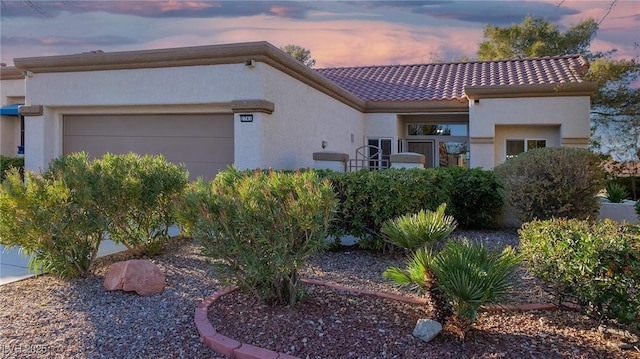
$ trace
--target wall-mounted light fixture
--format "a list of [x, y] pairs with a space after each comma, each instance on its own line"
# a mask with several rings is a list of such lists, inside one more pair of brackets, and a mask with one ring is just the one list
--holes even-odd
[[30, 77], [29, 78], [33, 76], [33, 72], [28, 70], [26, 70], [22, 72], [22, 75], [26, 77]]
[[251, 59], [247, 59], [249, 60], [245, 60], [245, 66], [252, 68], [255, 67], [255, 60]]
[[323, 140], [321, 144], [322, 148], [325, 149], [327, 147], [328, 143], [326, 140]]

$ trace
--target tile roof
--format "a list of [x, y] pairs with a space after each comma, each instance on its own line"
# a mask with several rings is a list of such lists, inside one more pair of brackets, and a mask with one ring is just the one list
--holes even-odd
[[432, 100], [458, 100], [465, 99], [465, 86], [500, 86], [554, 84], [582, 82], [588, 66], [588, 61], [579, 54], [553, 57], [447, 63], [330, 68], [318, 69], [316, 71], [365, 101], [409, 101]]

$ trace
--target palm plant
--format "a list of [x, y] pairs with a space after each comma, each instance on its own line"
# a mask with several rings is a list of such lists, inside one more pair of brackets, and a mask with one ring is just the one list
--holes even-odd
[[436, 311], [436, 320], [444, 324], [449, 324], [457, 329], [461, 340], [477, 318], [478, 311], [481, 306], [488, 303], [497, 303], [503, 299], [514, 283], [513, 270], [518, 262], [518, 257], [511, 247], [507, 247], [501, 252], [487, 250], [482, 244], [472, 244], [466, 238], [449, 240], [442, 250], [434, 255], [432, 251], [426, 248], [416, 251], [406, 264], [406, 271], [396, 267], [388, 268], [382, 275], [400, 285], [412, 284], [426, 291], [432, 300]]
[[445, 215], [446, 203], [442, 203], [436, 211], [421, 210], [419, 213], [403, 215], [394, 219], [390, 219], [384, 222], [381, 228], [381, 232], [387, 236], [392, 244], [405, 249], [415, 250], [426, 245], [430, 246], [439, 242], [450, 234], [458, 226], [455, 220], [451, 215]]
[[452, 306], [454, 315], [452, 324], [460, 329], [461, 339], [463, 339], [466, 332], [477, 318], [478, 311], [481, 306], [488, 303], [499, 303], [509, 291], [514, 283], [513, 273], [515, 267], [518, 263], [518, 257], [510, 246], [505, 248], [502, 252], [488, 250], [481, 244], [474, 244], [463, 238], [449, 241], [442, 250], [433, 260], [430, 268], [437, 280], [438, 287], [442, 289]]

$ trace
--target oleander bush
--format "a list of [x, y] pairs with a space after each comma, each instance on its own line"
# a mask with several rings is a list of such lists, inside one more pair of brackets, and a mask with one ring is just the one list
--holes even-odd
[[586, 149], [563, 147], [543, 148], [530, 150], [508, 160], [493, 170], [504, 189], [504, 193], [507, 203], [513, 210], [517, 218], [524, 223], [537, 219], [542, 220], [554, 218], [562, 218], [595, 219], [599, 211], [599, 202], [596, 196], [604, 185], [604, 172], [601, 166], [601, 160], [598, 155]]
[[454, 231], [457, 225], [455, 219], [451, 216], [445, 214], [446, 204], [444, 203], [438, 207], [436, 211], [422, 210], [417, 213], [404, 215], [385, 221], [382, 226], [381, 231], [392, 245], [408, 250], [415, 250], [426, 247], [433, 247]]
[[213, 263], [224, 278], [269, 303], [294, 305], [301, 295], [299, 272], [309, 257], [326, 248], [328, 244], [326, 240], [328, 228], [336, 209], [335, 194], [328, 181], [321, 181], [313, 171], [290, 173], [271, 171], [241, 171], [231, 168], [219, 174], [213, 181], [197, 181], [188, 188], [180, 205], [180, 218], [186, 232], [200, 242], [206, 255], [216, 259]]
[[550, 284], [559, 302], [572, 301], [582, 306], [587, 313], [599, 319], [614, 319], [621, 323], [626, 323], [637, 330], [638, 320], [640, 316], [640, 226], [627, 224], [619, 224], [609, 219], [596, 223], [580, 220], [551, 219], [553, 220], [527, 222], [520, 230], [520, 250], [524, 260], [534, 276]]
[[182, 195], [188, 183], [188, 174], [180, 167], [168, 162], [161, 156], [141, 156], [130, 153], [125, 155], [106, 154], [102, 159], [96, 162], [96, 172], [101, 174], [106, 180], [96, 182], [97, 197], [102, 208], [109, 221], [108, 231], [111, 239], [115, 242], [124, 244], [128, 248], [151, 255], [159, 254], [163, 242], [170, 238], [168, 231], [171, 225], [176, 223], [174, 203], [174, 199]]
[[477, 319], [478, 312], [481, 306], [490, 303], [496, 304], [502, 302], [505, 297], [515, 285], [515, 269], [520, 261], [512, 247], [507, 247], [500, 252], [488, 249], [481, 244], [472, 243], [464, 238], [455, 238], [447, 241], [443, 249], [436, 253], [427, 248], [419, 249], [407, 262], [405, 270], [395, 267], [388, 268], [382, 275], [400, 285], [413, 284], [427, 291], [433, 301], [437, 312], [435, 318], [443, 324], [448, 324], [455, 327], [461, 340], [464, 340], [465, 334]]
[[167, 238], [166, 231], [174, 222], [172, 205], [175, 196], [180, 195], [186, 185], [188, 175], [180, 167], [166, 162], [162, 157], [127, 155], [106, 155], [102, 159], [90, 160], [86, 152], [57, 157], [44, 172], [37, 174], [29, 171], [25, 172], [26, 180], [22, 181], [18, 169], [10, 171], [0, 190], [0, 243], [7, 247], [21, 247], [24, 252], [31, 256], [30, 269], [34, 271], [40, 269], [67, 279], [86, 275], [102, 241], [108, 238], [131, 247], [143, 248], [146, 253], [157, 252], [161, 241]]
[[12, 168], [17, 168], [21, 174], [24, 170], [24, 157], [11, 157], [0, 155], [0, 182], [4, 181], [6, 171], [10, 170]]

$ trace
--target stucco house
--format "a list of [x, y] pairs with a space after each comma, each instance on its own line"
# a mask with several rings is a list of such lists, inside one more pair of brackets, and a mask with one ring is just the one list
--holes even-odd
[[[192, 178], [200, 176], [210, 178], [231, 163], [240, 168], [270, 168], [292, 169], [313, 166], [313, 153], [325, 151], [344, 153], [353, 158], [363, 145], [376, 145], [382, 158], [401, 152], [416, 152], [425, 155], [425, 166], [464, 166], [490, 168], [527, 149], [544, 146], [570, 146], [587, 147], [590, 135], [589, 120], [590, 97], [596, 85], [582, 79], [589, 66], [583, 57], [576, 55], [514, 60], [310, 69], [267, 42], [246, 43], [109, 53], [99, 51], [72, 55], [19, 58], [14, 60], [15, 68], [1, 68], [3, 106], [25, 101], [19, 112], [25, 119], [25, 166], [30, 169], [45, 168], [51, 159], [63, 154], [84, 150], [94, 157], [106, 152], [119, 153], [163, 154], [168, 160], [186, 164]], [[24, 98], [5, 90], [5, 82], [23, 81]], [[15, 137], [15, 128], [0, 125], [0, 138]], [[3, 154], [12, 154], [17, 144], [0, 147]]]

